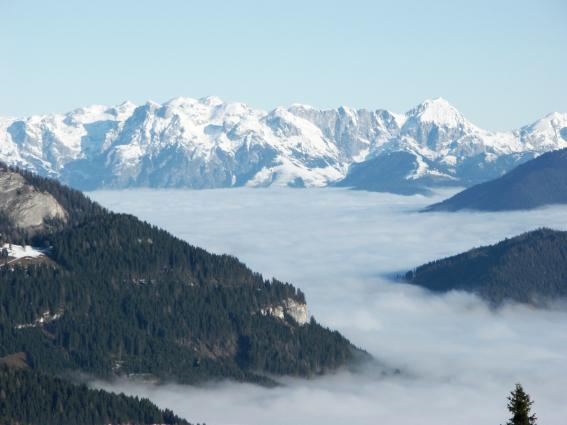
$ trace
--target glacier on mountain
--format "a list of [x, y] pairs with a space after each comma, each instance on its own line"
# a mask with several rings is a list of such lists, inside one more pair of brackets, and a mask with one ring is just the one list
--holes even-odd
[[567, 114], [553, 113], [527, 126], [508, 132], [492, 132], [484, 130], [467, 121], [460, 112], [444, 99], [427, 100], [403, 115], [384, 110], [353, 109], [346, 107], [323, 110], [300, 104], [277, 108], [268, 112], [254, 109], [242, 103], [227, 103], [215, 96], [200, 99], [176, 98], [162, 104], [150, 102], [137, 106], [130, 102], [111, 107], [96, 105], [77, 109], [68, 113], [16, 118], [0, 118], [0, 160], [57, 178], [79, 189], [142, 187], [172, 187], [207, 188], [240, 186], [263, 187], [274, 185], [300, 187], [326, 186], [332, 184], [403, 193], [416, 193], [429, 186], [448, 185], [466, 186], [499, 176], [514, 166], [547, 151], [567, 147]]

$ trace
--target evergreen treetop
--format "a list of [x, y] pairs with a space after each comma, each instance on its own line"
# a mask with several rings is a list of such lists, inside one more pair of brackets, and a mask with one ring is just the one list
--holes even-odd
[[533, 402], [520, 384], [516, 384], [514, 389], [508, 398], [508, 409], [512, 415], [512, 416], [506, 425], [536, 425], [536, 421], [537, 419], [535, 414], [531, 414], [531, 407]]

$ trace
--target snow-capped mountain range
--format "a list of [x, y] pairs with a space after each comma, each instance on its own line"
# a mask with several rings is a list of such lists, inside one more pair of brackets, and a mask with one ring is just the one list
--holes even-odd
[[[139, 187], [179, 187], [202, 188], [242, 186], [324, 186], [341, 182], [350, 173], [359, 173], [352, 181], [353, 186], [372, 188], [376, 180], [381, 180], [380, 190], [395, 190], [400, 185], [418, 190], [422, 186], [454, 184], [466, 186], [501, 175], [517, 164], [547, 151], [567, 147], [567, 114], [553, 113], [527, 126], [508, 132], [489, 132], [474, 125], [444, 99], [427, 100], [403, 115], [383, 110], [352, 109], [347, 107], [324, 110], [298, 104], [265, 112], [240, 103], [226, 103], [215, 96], [199, 99], [177, 98], [163, 104], [150, 102], [137, 106], [130, 102], [111, 107], [96, 105], [78, 109], [68, 113], [17, 118], [0, 118], [0, 160], [51, 176], [80, 189]], [[388, 172], [389, 158], [395, 158], [397, 173]]]

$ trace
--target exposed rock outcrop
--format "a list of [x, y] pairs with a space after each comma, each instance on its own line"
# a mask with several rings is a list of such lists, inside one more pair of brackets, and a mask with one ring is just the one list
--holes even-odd
[[303, 303], [300, 303], [291, 298], [285, 299], [282, 305], [278, 305], [268, 306], [260, 310], [261, 314], [266, 316], [269, 315], [283, 320], [286, 314], [292, 317], [299, 325], [305, 325], [308, 321], [308, 314], [307, 305]]
[[40, 228], [44, 223], [46, 219], [59, 219], [66, 220], [67, 215], [64, 209], [51, 194], [40, 192], [26, 183], [25, 179], [18, 173], [7, 171], [0, 171], [0, 211], [4, 213], [11, 221], [16, 226], [22, 229], [33, 230]]

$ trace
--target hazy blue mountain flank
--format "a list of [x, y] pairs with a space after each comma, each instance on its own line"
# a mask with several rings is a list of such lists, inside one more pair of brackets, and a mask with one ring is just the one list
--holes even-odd
[[465, 190], [442, 202], [429, 206], [425, 211], [445, 211], [472, 210], [495, 211], [531, 209], [546, 205], [567, 203], [567, 149], [560, 150], [546, 153], [515, 168], [500, 178], [476, 185]]

